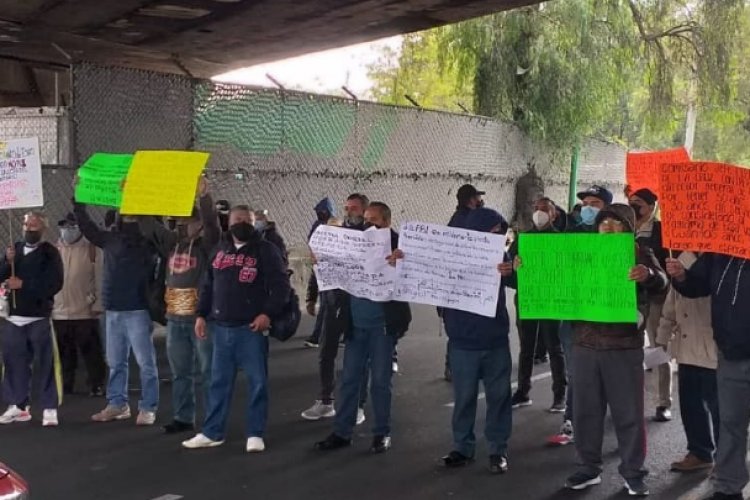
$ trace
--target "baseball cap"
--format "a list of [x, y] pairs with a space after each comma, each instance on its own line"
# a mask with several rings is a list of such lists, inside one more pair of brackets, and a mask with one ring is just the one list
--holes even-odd
[[613, 197], [612, 193], [607, 189], [601, 186], [594, 185], [587, 189], [577, 194], [578, 199], [582, 200], [587, 197], [594, 197], [602, 200], [605, 204], [609, 205], [612, 203]]
[[459, 202], [466, 201], [476, 196], [481, 196], [487, 194], [483, 191], [478, 191], [473, 185], [469, 184], [465, 184], [458, 189], [457, 194], [457, 198]]
[[71, 212], [66, 215], [64, 219], [58, 221], [58, 227], [61, 227], [74, 226], [78, 224], [76, 216]]

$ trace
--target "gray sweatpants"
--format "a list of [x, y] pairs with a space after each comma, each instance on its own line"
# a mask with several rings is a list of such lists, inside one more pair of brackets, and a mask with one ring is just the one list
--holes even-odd
[[646, 450], [646, 437], [644, 417], [644, 387], [643, 350], [639, 349], [599, 351], [574, 345], [572, 374], [573, 383], [575, 443], [583, 472], [598, 476], [602, 470], [602, 446], [606, 413], [609, 406], [616, 432], [621, 463], [619, 467], [620, 474], [626, 479], [640, 478], [647, 474], [644, 465]]
[[729, 361], [720, 354], [717, 372], [718, 393], [720, 412], [720, 424], [719, 441], [714, 472], [716, 491], [726, 494], [739, 494], [747, 484], [749, 479], [746, 461], [748, 438], [748, 426], [750, 422], [750, 360]]

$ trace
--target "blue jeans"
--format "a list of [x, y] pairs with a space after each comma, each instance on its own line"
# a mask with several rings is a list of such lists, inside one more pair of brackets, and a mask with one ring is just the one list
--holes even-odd
[[564, 421], [573, 421], [573, 387], [572, 380], [573, 358], [572, 354], [573, 346], [572, 324], [568, 321], [563, 321], [560, 326], [559, 335], [565, 359], [566, 373], [567, 378], [566, 409], [563, 418]]
[[449, 345], [451, 369], [455, 403], [452, 421], [454, 444], [454, 450], [468, 457], [474, 457], [476, 441], [474, 430], [476, 415], [479, 381], [483, 382], [485, 391], [487, 408], [485, 428], [485, 437], [488, 443], [490, 455], [507, 455], [507, 444], [511, 434], [512, 426], [511, 385], [511, 355], [508, 347], [489, 350], [461, 350]]
[[246, 437], [264, 437], [268, 412], [268, 337], [251, 330], [249, 326], [229, 327], [210, 324], [210, 328], [213, 339], [213, 349], [212, 372], [208, 407], [202, 433], [210, 439], [217, 441], [224, 440], [237, 371], [240, 368], [246, 376], [248, 392], [245, 424]]
[[[167, 326], [167, 353], [172, 375], [172, 388], [174, 420], [184, 423], [194, 423], [196, 408], [195, 386], [196, 382], [200, 382], [204, 395], [204, 407], [207, 405], [211, 375], [212, 352], [213, 348], [210, 335], [207, 339], [200, 339], [195, 334], [195, 321], [192, 317], [187, 319], [169, 319]], [[196, 367], [196, 356], [198, 361]]]
[[107, 400], [110, 405], [121, 407], [128, 403], [129, 354], [132, 349], [140, 369], [141, 397], [138, 408], [143, 411], [155, 412], [158, 406], [159, 394], [159, 382], [156, 361], [156, 354], [152, 338], [152, 324], [148, 310], [139, 310], [137, 311], [106, 311], [106, 356], [109, 369], [109, 379], [107, 387]]
[[390, 436], [391, 393], [392, 385], [392, 359], [396, 338], [385, 333], [385, 325], [368, 328], [353, 328], [350, 337], [346, 340], [341, 383], [339, 391], [339, 397], [336, 401], [336, 414], [333, 433], [345, 439], [351, 439], [356, 420], [363, 384], [366, 384], [366, 375], [369, 361], [371, 402], [374, 423], [372, 428], [373, 436]]

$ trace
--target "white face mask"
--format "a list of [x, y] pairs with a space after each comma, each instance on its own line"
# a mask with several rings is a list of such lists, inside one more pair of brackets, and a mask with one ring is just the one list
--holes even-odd
[[533, 213], [532, 218], [534, 224], [537, 229], [541, 229], [547, 226], [550, 222], [550, 217], [547, 212], [537, 210]]

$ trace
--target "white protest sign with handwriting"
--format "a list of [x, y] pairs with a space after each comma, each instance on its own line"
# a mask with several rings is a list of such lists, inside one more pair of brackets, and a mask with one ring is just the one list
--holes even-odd
[[315, 274], [320, 291], [341, 289], [356, 297], [382, 302], [391, 300], [394, 288], [395, 269], [387, 264], [386, 258], [391, 254], [391, 231], [387, 229], [360, 231], [332, 226], [319, 226], [311, 238], [309, 245], [316, 258]]
[[24, 138], [22, 139], [0, 140], [0, 209], [7, 209], [39, 207], [44, 205], [43, 196], [41, 167], [38, 138]]
[[433, 224], [417, 222], [409, 222], [402, 225], [398, 247], [404, 252], [404, 258], [398, 262], [394, 300], [425, 304], [466, 311], [489, 317], [495, 317], [501, 278], [496, 266], [504, 260], [506, 236], [491, 234]]

